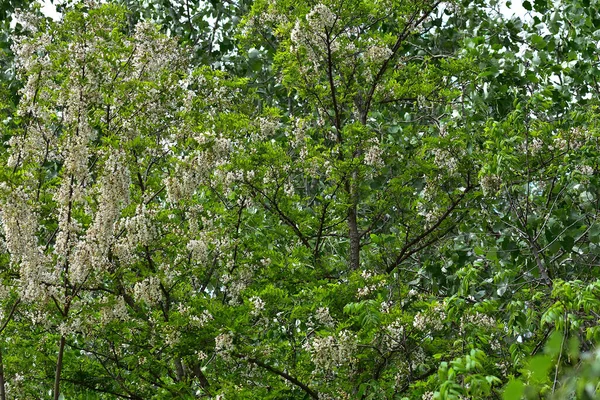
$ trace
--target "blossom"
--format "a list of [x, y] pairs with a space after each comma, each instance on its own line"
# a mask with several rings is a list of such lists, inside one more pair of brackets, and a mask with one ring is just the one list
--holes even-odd
[[365, 152], [364, 161], [366, 165], [376, 167], [380, 167], [384, 166], [384, 162], [382, 158], [383, 150], [377, 138], [371, 140], [368, 147]]
[[204, 326], [210, 321], [214, 319], [212, 315], [209, 311], [204, 309], [200, 315], [194, 315], [190, 316], [190, 320], [193, 325], [200, 328]]
[[70, 271], [71, 279], [76, 283], [82, 283], [88, 276], [92, 266], [103, 266], [107, 264], [106, 258], [109, 249], [115, 241], [115, 226], [120, 216], [121, 209], [129, 202], [129, 189], [130, 181], [129, 172], [124, 161], [126, 157], [122, 152], [118, 151], [111, 154], [106, 163], [100, 182], [98, 209], [94, 217], [94, 221], [87, 231], [85, 237], [77, 245], [72, 259]]
[[440, 149], [435, 149], [433, 151], [435, 163], [440, 169], [444, 169], [451, 173], [457, 170], [458, 165], [458, 161], [449, 151]]
[[386, 327], [385, 334], [385, 343], [388, 349], [392, 349], [396, 348], [403, 342], [404, 338], [404, 327], [401, 321], [395, 321]]
[[274, 135], [278, 126], [278, 122], [277, 122], [270, 118], [261, 117], [258, 121], [259, 123], [260, 135], [257, 139], [264, 140], [270, 138]]
[[331, 316], [329, 312], [329, 308], [327, 307], [321, 307], [316, 310], [316, 311], [315, 315], [318, 322], [327, 327], [332, 327], [336, 324], [334, 320]]
[[320, 3], [313, 7], [311, 11], [306, 15], [306, 19], [311, 29], [318, 31], [332, 28], [334, 25], [337, 19], [336, 15], [326, 6]]
[[264, 310], [265, 304], [265, 303], [261, 298], [257, 296], [252, 296], [249, 300], [253, 307], [252, 314], [253, 315], [255, 316], [260, 314], [260, 312]]
[[9, 191], [5, 201], [2, 205], [2, 210], [0, 214], [6, 242], [6, 247], [10, 256], [11, 264], [19, 269], [19, 284], [21, 297], [26, 301], [33, 301], [48, 294], [48, 289], [43, 283], [52, 283], [55, 277], [51, 272], [45, 269], [46, 259], [42, 248], [38, 245], [37, 233], [39, 228], [38, 215], [31, 206], [29, 195], [21, 188], [11, 190], [3, 183], [2, 190]]
[[422, 331], [426, 331], [428, 329], [437, 330], [441, 330], [444, 326], [444, 322], [446, 318], [446, 314], [443, 304], [437, 303], [429, 310], [417, 313], [413, 321], [413, 326], [418, 329]]
[[294, 27], [291, 32], [290, 37], [292, 44], [291, 51], [296, 52], [299, 48], [303, 48], [306, 52], [310, 65], [313, 71], [318, 71], [320, 67], [320, 59], [327, 53], [336, 53], [339, 49], [339, 42], [334, 39], [331, 39], [329, 34], [333, 28], [337, 20], [337, 16], [326, 6], [322, 4], [317, 4], [306, 16], [307, 27], [303, 26], [300, 20], [297, 20]]
[[346, 329], [335, 335], [320, 337], [314, 337], [311, 341], [307, 341], [303, 347], [311, 354], [311, 359], [317, 368], [323, 370], [328, 371], [346, 364], [350, 363], [357, 346], [356, 337]]
[[149, 305], [153, 305], [158, 303], [162, 298], [161, 283], [159, 278], [154, 276], [150, 276], [142, 281], [138, 282], [134, 285], [134, 296], [136, 300], [145, 302]]
[[117, 296], [114, 302], [110, 302], [102, 308], [101, 317], [102, 324], [106, 324], [112, 321], [126, 321], [129, 317], [127, 306], [123, 297], [121, 296]]
[[202, 262], [206, 261], [208, 254], [208, 247], [206, 242], [206, 238], [203, 237], [201, 240], [190, 240], [188, 243], [187, 248], [191, 253], [192, 257], [195, 261]]
[[229, 333], [220, 333], [215, 339], [215, 351], [222, 354], [227, 353], [233, 350], [233, 336]]
[[391, 49], [385, 46], [380, 46], [374, 45], [369, 47], [365, 53], [366, 59], [374, 63], [380, 63], [386, 60], [391, 57], [393, 53]]
[[128, 239], [130, 246], [132, 249], [139, 245], [144, 246], [149, 244], [155, 235], [154, 227], [153, 227], [151, 219], [151, 213], [144, 203], [137, 206], [135, 215], [127, 219], [125, 223], [128, 233]]
[[480, 184], [485, 195], [488, 196], [495, 194], [499, 190], [502, 183], [502, 179], [498, 175], [492, 174], [486, 174], [480, 178]]

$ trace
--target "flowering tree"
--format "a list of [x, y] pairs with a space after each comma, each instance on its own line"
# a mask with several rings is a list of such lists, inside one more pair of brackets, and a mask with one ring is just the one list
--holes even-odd
[[[9, 142], [3, 191], [2, 221], [11, 265], [9, 287], [24, 305], [17, 315], [20, 324], [30, 323], [36, 331], [57, 338], [58, 354], [55, 365], [54, 398], [59, 397], [61, 377], [65, 374], [72, 380], [73, 367], [64, 362], [67, 350], [88, 351], [88, 346], [101, 348], [85, 354], [104, 365], [99, 352], [111, 345], [111, 335], [104, 335], [114, 321], [127, 320], [128, 312], [142, 314], [145, 307], [158, 307], [159, 300], [170, 295], [167, 278], [154, 261], [152, 243], [158, 235], [152, 221], [159, 213], [161, 178], [169, 149], [169, 138], [186, 130], [180, 114], [184, 102], [181, 82], [185, 76], [181, 71], [183, 59], [173, 41], [159, 35], [153, 25], [139, 24], [130, 37], [123, 34], [125, 15], [123, 9], [107, 6], [100, 9], [82, 9], [69, 13], [59, 25], [32, 26], [35, 37], [21, 41], [15, 48], [24, 85], [17, 114], [18, 124]], [[46, 345], [33, 355], [35, 361], [54, 352], [53, 347]], [[148, 263], [143, 267], [134, 266], [144, 253]], [[162, 304], [167, 319], [169, 303]], [[33, 395], [35, 386], [26, 388]], [[141, 319], [150, 324], [147, 315]], [[35, 371], [43, 376], [46, 370]]]
[[[572, 65], [538, 62], [532, 71], [523, 70], [517, 51], [532, 59], [549, 60], [547, 45], [541, 44], [539, 26], [525, 26], [527, 34], [516, 36], [520, 21], [496, 19], [484, 6], [437, 2], [338, 0], [314, 4], [283, 1], [255, 1], [240, 27], [238, 54], [247, 55], [247, 67], [220, 70], [192, 63], [214, 63], [219, 53], [201, 54], [162, 34], [149, 22], [132, 24], [126, 9], [113, 5], [77, 5], [59, 23], [31, 22], [28, 36], [17, 39], [14, 48], [22, 88], [17, 108], [2, 107], [6, 140], [1, 196], [4, 241], [0, 327], [0, 397], [54, 397], [131, 398], [180, 398], [445, 399], [498, 397], [506, 383], [505, 399], [552, 392], [575, 393], [581, 385], [565, 361], [579, 359], [578, 348], [591, 349], [598, 337], [593, 314], [600, 311], [595, 273], [598, 230], [596, 111], [582, 103], [591, 85], [572, 83], [579, 106], [552, 84], [555, 75], [575, 81]], [[568, 46], [570, 31], [553, 19], [546, 24], [567, 38], [554, 47]], [[584, 16], [569, 21], [581, 31], [590, 28]], [[168, 22], [164, 6], [147, 19]], [[582, 371], [594, 371], [594, 359], [582, 357]], [[205, 38], [207, 32], [189, 32], [186, 38]], [[581, 53], [590, 46], [579, 44], [570, 50]]]

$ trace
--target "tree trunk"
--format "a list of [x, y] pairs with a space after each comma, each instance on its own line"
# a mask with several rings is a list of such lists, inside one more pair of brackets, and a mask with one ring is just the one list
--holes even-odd
[[0, 400], [6, 400], [5, 383], [4, 373], [3, 364], [2, 351], [0, 348]]
[[348, 212], [347, 222], [349, 231], [350, 252], [349, 257], [349, 262], [350, 270], [355, 270], [359, 269], [360, 263], [360, 235], [358, 229], [358, 218], [357, 214], [358, 204], [358, 177], [357, 171], [353, 171], [351, 180], [347, 185], [350, 202], [350, 206]]
[[62, 369], [63, 359], [64, 350], [66, 341], [65, 336], [61, 336], [59, 346], [59, 350], [58, 357], [56, 365], [56, 369], [54, 387], [53, 394], [54, 392], [54, 400], [59, 400], [60, 392], [60, 381]]

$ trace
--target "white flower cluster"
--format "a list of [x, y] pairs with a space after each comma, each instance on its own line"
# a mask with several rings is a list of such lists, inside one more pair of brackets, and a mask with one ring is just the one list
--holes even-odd
[[[76, 115], [80, 112], [73, 110], [73, 118], [79, 118], [78, 124], [72, 133], [66, 137], [62, 146], [61, 152], [64, 159], [63, 170], [64, 176], [70, 176], [72, 180], [82, 184], [88, 177], [88, 163], [90, 155], [90, 143], [96, 139], [96, 132], [87, 122], [86, 118]], [[80, 104], [81, 102], [77, 100], [77, 104], [73, 104], [73, 108], [84, 109], [88, 108], [88, 104]]]
[[475, 325], [479, 327], [490, 329], [495, 328], [497, 323], [495, 319], [485, 314], [477, 312], [473, 315], [465, 315], [461, 317], [460, 322], [461, 331], [464, 331], [464, 325], [469, 324]]
[[102, 324], [107, 324], [113, 321], [126, 321], [129, 317], [126, 303], [122, 296], [118, 296], [114, 302], [115, 303], [109, 303], [102, 309], [101, 314], [101, 320]]
[[388, 314], [391, 310], [394, 304], [392, 301], [382, 301], [380, 304], [380, 312], [386, 314]]
[[446, 313], [443, 304], [438, 303], [429, 310], [422, 312], [416, 314], [413, 322], [413, 326], [417, 329], [422, 331], [433, 330], [441, 330], [444, 326], [444, 322], [446, 318]]
[[132, 63], [135, 71], [142, 71], [151, 76], [164, 69], [170, 68], [182, 62], [182, 58], [177, 50], [178, 46], [174, 40], [158, 34], [157, 26], [153, 23], [141, 21], [135, 26], [134, 41], [135, 51]]
[[318, 31], [323, 31], [327, 29], [331, 29], [334, 25], [337, 19], [336, 15], [326, 6], [320, 3], [315, 5], [311, 11], [306, 15], [306, 19], [309, 25], [313, 30]]
[[449, 152], [447, 150], [435, 149], [433, 151], [434, 157], [434, 161], [437, 167], [441, 169], [447, 170], [449, 173], [453, 173], [457, 168], [458, 164], [458, 160]]
[[134, 287], [134, 298], [138, 301], [142, 301], [150, 305], [154, 305], [158, 303], [162, 298], [162, 292], [160, 286], [161, 283], [159, 278], [155, 276], [151, 276], [141, 281], [136, 283]]
[[200, 315], [194, 315], [190, 316], [190, 320], [191, 324], [199, 328], [203, 327], [204, 326], [210, 321], [214, 319], [212, 315], [209, 311], [205, 309]]
[[392, 323], [386, 327], [385, 332], [385, 344], [387, 348], [391, 350], [395, 349], [403, 343], [404, 339], [404, 327], [401, 322], [397, 320]]
[[303, 149], [305, 146], [306, 136], [306, 132], [307, 128], [305, 120], [299, 119], [295, 119], [292, 134], [292, 142], [291, 144], [293, 148], [298, 148]]
[[217, 135], [211, 132], [206, 132], [195, 137], [196, 141], [202, 145], [210, 145], [210, 148], [205, 150], [199, 150], [181, 158], [181, 162], [175, 165], [175, 172], [172, 176], [165, 178], [164, 183], [167, 189], [168, 198], [171, 203], [176, 203], [182, 200], [189, 200], [201, 184], [208, 183], [213, 173], [217, 175], [223, 172], [219, 168], [226, 164], [233, 145], [230, 139]]
[[234, 349], [233, 336], [229, 333], [220, 333], [215, 339], [215, 351], [223, 356], [230, 352]]
[[172, 329], [170, 330], [164, 334], [165, 339], [165, 343], [169, 346], [174, 346], [178, 344], [180, 342], [181, 338], [181, 334], [180, 330]]
[[253, 307], [253, 309], [251, 312], [252, 315], [257, 316], [264, 310], [265, 304], [264, 300], [257, 296], [252, 296], [249, 300]]
[[[357, 297], [361, 298], [366, 297], [377, 290], [385, 286], [386, 283], [385, 280], [381, 280], [370, 284], [366, 284], [363, 286], [358, 288], [357, 293]], [[368, 281], [372, 279], [374, 275], [372, 272], [365, 270], [361, 272], [362, 278]]]
[[500, 176], [494, 174], [490, 175], [491, 174], [486, 174], [480, 178], [480, 184], [482, 188], [484, 195], [489, 196], [494, 195], [501, 188], [502, 180]]
[[264, 140], [269, 139], [274, 135], [278, 127], [279, 123], [271, 118], [261, 117], [258, 121], [259, 126], [260, 134], [256, 139], [260, 140]]
[[423, 394], [421, 398], [423, 400], [433, 400], [434, 398], [434, 392], [428, 391]]
[[426, 353], [422, 347], [419, 346], [414, 349], [410, 355], [410, 366], [413, 371], [416, 371], [419, 367], [422, 364], [426, 361], [427, 357]]
[[548, 145], [548, 149], [552, 151], [552, 150], [565, 151], [568, 149], [568, 145], [569, 145], [568, 141], [561, 137], [555, 137], [553, 140], [553, 144], [549, 146]]
[[10, 256], [12, 265], [19, 268], [20, 296], [26, 301], [33, 301], [43, 296], [45, 288], [41, 283], [46, 282], [52, 282], [55, 278], [43, 267], [46, 261], [42, 250], [38, 243], [37, 233], [38, 229], [38, 216], [31, 206], [29, 197], [23, 189], [9, 190], [3, 182], [2, 189], [8, 191], [6, 201], [2, 206], [2, 210], [0, 214], [6, 242], [6, 247]]
[[109, 156], [100, 181], [100, 189], [98, 207], [92, 224], [87, 231], [84, 239], [77, 244], [71, 260], [70, 277], [73, 282], [78, 283], [84, 282], [93, 270], [108, 264], [108, 251], [115, 241], [115, 226], [120, 217], [121, 210], [126, 206], [129, 200], [129, 192], [130, 178], [125, 159], [125, 154], [120, 151], [116, 151]]
[[366, 165], [376, 167], [380, 167], [384, 166], [384, 162], [382, 158], [383, 150], [377, 138], [375, 138], [369, 141], [369, 146], [365, 152], [364, 161]]
[[528, 150], [532, 155], [536, 155], [542, 152], [544, 144], [542, 140], [538, 138], [533, 138], [533, 139], [529, 141], [528, 148], [526, 148], [528, 143], [524, 142], [522, 147], [522, 149], [524, 153]]
[[367, 60], [373, 63], [381, 63], [390, 58], [393, 53], [391, 49], [386, 46], [373, 45], [369, 47], [365, 53], [365, 56]]
[[16, 8], [12, 16], [15, 23], [20, 24], [23, 30], [29, 31], [30, 33], [35, 34], [38, 30], [38, 26], [40, 25], [41, 19], [40, 17], [32, 12], [26, 11], [20, 8]]
[[[318, 4], [306, 15], [307, 27], [303, 26], [300, 20], [297, 20], [290, 37], [293, 44], [290, 50], [294, 52], [301, 48], [305, 49], [309, 60], [313, 68], [316, 72], [320, 67], [320, 59], [328, 53], [327, 46], [332, 54], [339, 50], [339, 43], [331, 39], [331, 31], [334, 26], [337, 19], [336, 15], [326, 6], [322, 4]], [[304, 72], [309, 73], [308, 68]]]
[[352, 360], [355, 351], [357, 347], [356, 336], [345, 329], [336, 335], [321, 337], [314, 337], [311, 341], [307, 341], [302, 347], [311, 354], [312, 361], [318, 369], [325, 371], [330, 371], [338, 367], [349, 364]]
[[251, 282], [253, 277], [253, 271], [249, 268], [245, 267], [243, 268], [237, 268], [235, 276], [231, 276], [227, 274], [223, 276], [223, 282], [228, 284], [226, 292], [230, 297], [229, 304], [238, 304], [240, 296], [243, 290], [246, 289]]
[[[34, 70], [36, 65], [40, 65], [42, 59], [48, 60], [45, 49], [47, 45], [51, 43], [51, 37], [45, 33], [33, 40], [27, 35], [14, 35], [11, 49], [15, 56], [15, 62], [19, 78], [23, 72]], [[21, 9], [15, 9], [12, 17], [14, 22], [20, 24], [24, 31], [28, 31], [32, 35], [38, 33], [41, 20], [39, 16], [31, 12], [28, 12]], [[27, 94], [32, 92], [26, 89]]]
[[203, 263], [207, 260], [208, 254], [207, 238], [205, 234], [201, 234], [201, 239], [197, 240], [190, 240], [187, 245], [187, 249], [191, 252], [192, 259], [199, 263]]
[[127, 238], [131, 249], [135, 249], [137, 245], [144, 246], [150, 244], [156, 233], [151, 219], [152, 214], [145, 204], [141, 204], [137, 206], [135, 215], [126, 220], [125, 225], [128, 233]]
[[83, 324], [80, 318], [75, 318], [67, 321], [63, 321], [59, 324], [58, 329], [58, 330], [63, 336], [67, 336], [74, 333], [81, 332], [82, 328], [83, 328]]
[[569, 135], [569, 142], [572, 149], [577, 150], [586, 144], [593, 143], [594, 136], [592, 131], [579, 127], [575, 127], [570, 130]]
[[592, 176], [594, 175], [594, 168], [590, 166], [586, 165], [581, 165], [577, 167], [577, 171], [583, 175]]
[[88, 171], [88, 163], [90, 154], [89, 143], [96, 137], [92, 128], [85, 122], [85, 118], [81, 118], [75, 130], [67, 133], [60, 153], [64, 159], [63, 170], [63, 179], [58, 190], [54, 195], [54, 200], [57, 204], [58, 214], [58, 230], [56, 236], [54, 251], [57, 255], [58, 265], [67, 262], [71, 253], [71, 249], [77, 245], [77, 236], [81, 229], [79, 222], [74, 218], [72, 212], [76, 203], [82, 201], [85, 195], [85, 187], [84, 183], [89, 176]]
[[321, 307], [316, 310], [315, 315], [317, 321], [321, 324], [327, 327], [331, 328], [335, 326], [335, 322], [329, 312], [329, 308], [327, 307]]
[[205, 352], [197, 350], [196, 349], [195, 354], [198, 359], [198, 360], [202, 361], [208, 358], [208, 356]]

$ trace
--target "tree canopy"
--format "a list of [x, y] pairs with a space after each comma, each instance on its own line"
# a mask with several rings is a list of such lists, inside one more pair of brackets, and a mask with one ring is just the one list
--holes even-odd
[[600, 4], [594, 1], [522, 2], [527, 15], [508, 17], [501, 10], [511, 5], [495, 1], [327, 0], [318, 3], [283, 0], [158, 2], [118, 1], [63, 3], [59, 21], [47, 19], [36, 4], [19, 0], [1, 5], [0, 131], [3, 137], [0, 174], [0, 399], [404, 399], [594, 399], [600, 382], [600, 276], [598, 56]]

